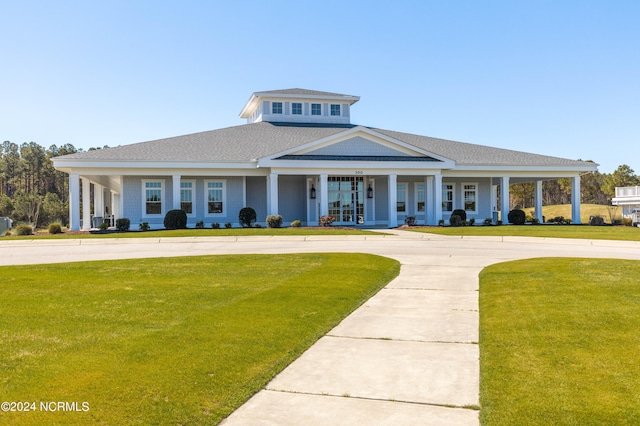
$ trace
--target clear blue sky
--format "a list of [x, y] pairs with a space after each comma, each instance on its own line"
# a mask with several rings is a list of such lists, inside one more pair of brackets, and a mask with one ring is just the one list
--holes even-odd
[[119, 1], [60, 1], [0, 0], [3, 35], [0, 39], [0, 139], [19, 143], [33, 141], [46, 147], [68, 143], [85, 150], [93, 146], [114, 146], [242, 124], [238, 114], [252, 92], [296, 87], [358, 95], [362, 99], [351, 109], [354, 123], [448, 139], [569, 158], [593, 160], [601, 164], [600, 171], [608, 174], [624, 163], [640, 173], [640, 1], [337, 1]]

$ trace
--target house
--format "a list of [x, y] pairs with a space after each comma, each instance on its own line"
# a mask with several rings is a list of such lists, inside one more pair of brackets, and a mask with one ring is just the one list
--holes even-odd
[[635, 186], [633, 187], [615, 187], [615, 196], [612, 200], [612, 205], [622, 206], [622, 218], [631, 218], [633, 226], [640, 226], [640, 186]]
[[253, 92], [240, 114], [247, 124], [226, 128], [53, 158], [54, 167], [70, 175], [70, 229], [88, 229], [105, 218], [129, 217], [133, 228], [145, 221], [153, 228], [162, 228], [165, 213], [172, 209], [184, 209], [191, 227], [198, 221], [238, 224], [238, 211], [246, 205], [256, 210], [259, 223], [265, 224], [266, 215], [281, 214], [285, 224], [297, 219], [305, 225], [315, 226], [321, 216], [330, 215], [336, 219], [334, 224], [395, 227], [411, 215], [420, 224], [437, 225], [441, 219], [447, 221], [454, 209], [465, 209], [467, 217], [482, 221], [498, 211], [509, 212], [509, 183], [535, 182], [535, 214], [542, 221], [542, 182], [549, 179], [572, 178], [572, 221], [580, 224], [580, 174], [597, 170], [597, 164], [434, 138], [350, 123], [351, 110], [360, 98], [356, 96], [302, 89]]

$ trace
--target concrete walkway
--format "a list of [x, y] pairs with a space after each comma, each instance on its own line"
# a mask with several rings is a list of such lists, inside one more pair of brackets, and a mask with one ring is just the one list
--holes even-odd
[[402, 262], [400, 275], [319, 341], [277, 376], [263, 389], [222, 423], [226, 426], [245, 425], [363, 425], [472, 425], [479, 424], [478, 273], [489, 264], [524, 258], [558, 256], [640, 259], [640, 243], [625, 242], [508, 237], [449, 237], [393, 230], [386, 235], [367, 236], [251, 237], [202, 237], [198, 238], [0, 241], [0, 264], [30, 264], [90, 260], [212, 254], [319, 252], [363, 252], [387, 256]]

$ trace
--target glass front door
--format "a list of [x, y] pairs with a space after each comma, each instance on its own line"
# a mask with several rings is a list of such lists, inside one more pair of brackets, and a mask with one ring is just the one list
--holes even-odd
[[328, 214], [335, 219], [334, 225], [355, 225], [364, 223], [364, 184], [363, 177], [337, 176], [328, 177]]

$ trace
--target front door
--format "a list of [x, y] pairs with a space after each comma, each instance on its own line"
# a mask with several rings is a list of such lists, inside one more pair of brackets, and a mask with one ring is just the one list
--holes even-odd
[[336, 225], [355, 225], [364, 223], [364, 186], [363, 177], [341, 176], [330, 176], [328, 179], [328, 214], [334, 217]]

